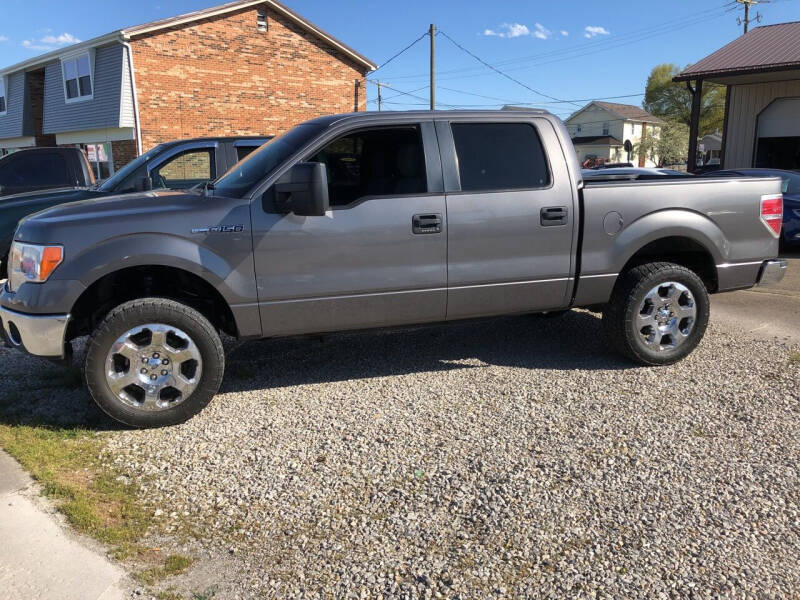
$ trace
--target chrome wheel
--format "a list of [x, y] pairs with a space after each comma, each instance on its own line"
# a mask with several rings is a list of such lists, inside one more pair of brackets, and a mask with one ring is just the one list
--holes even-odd
[[202, 359], [197, 346], [187, 334], [174, 327], [162, 324], [145, 324], [129, 330], [117, 339], [111, 347], [106, 359], [106, 381], [113, 394], [126, 405], [145, 411], [157, 411], [171, 408], [185, 401], [197, 387], [202, 373]]
[[665, 282], [653, 288], [646, 294], [634, 321], [635, 333], [642, 339], [646, 346], [659, 352], [670, 351], [682, 345], [689, 337], [694, 327], [697, 317], [697, 307], [692, 293], [685, 285], [675, 282]]

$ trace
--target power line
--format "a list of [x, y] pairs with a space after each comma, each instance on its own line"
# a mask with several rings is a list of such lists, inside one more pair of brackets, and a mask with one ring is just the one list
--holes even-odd
[[428, 32], [426, 32], [412, 42], [394, 55], [375, 69], [372, 73], [374, 73], [388, 65], [388, 64], [411, 48], [416, 44], [427, 36], [428, 36]]
[[[548, 98], [555, 101], [566, 102], [556, 97], [546, 94], [535, 89], [509, 75], [485, 61], [470, 51], [465, 48], [448, 35], [445, 31], [439, 29], [439, 34], [441, 34], [457, 47], [474, 58], [474, 59], [504, 77], [512, 81], [534, 93], [540, 96]], [[578, 104], [570, 102], [569, 103], [579, 106]]]
[[500, 102], [517, 104], [521, 105], [546, 104], [559, 104], [579, 102], [589, 102], [599, 100], [617, 99], [644, 96], [644, 93], [638, 93], [614, 96], [567, 100], [545, 101], [534, 103], [507, 99], [484, 95], [442, 86], [440, 86], [440, 89], [488, 99], [497, 100]]
[[[428, 102], [428, 99], [422, 97], [414, 94], [411, 92], [406, 92], [390, 85], [386, 83], [381, 82], [379, 86], [385, 87], [394, 91], [398, 93], [398, 95], [407, 96], [414, 98], [418, 100], [423, 100]], [[449, 108], [457, 108], [456, 106], [448, 104], [438, 103]], [[379, 84], [369, 79], [367, 81], [372, 84], [377, 86]]]
[[[526, 69], [539, 64], [549, 64], [582, 57], [588, 52], [603, 52], [637, 42], [647, 38], [666, 34], [676, 30], [706, 22], [711, 18], [718, 18], [736, 9], [736, 1], [732, 0], [726, 4], [644, 28], [638, 29], [622, 35], [592, 41], [581, 44], [524, 57], [519, 57], [497, 62], [494, 67], [502, 67], [533, 62], [530, 66], [519, 66], [509, 70], [517, 70]], [[467, 76], [466, 73], [480, 71], [482, 68], [470, 67], [464, 67], [440, 72], [441, 75], [464, 73], [463, 77], [443, 77], [442, 80], [459, 79]], [[428, 74], [419, 73], [411, 75], [398, 75], [394, 79], [409, 79], [420, 78]], [[543, 63], [541, 59], [554, 58]]]

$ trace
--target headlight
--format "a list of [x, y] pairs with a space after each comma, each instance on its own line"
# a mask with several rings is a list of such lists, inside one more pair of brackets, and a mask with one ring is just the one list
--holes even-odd
[[59, 246], [48, 245], [48, 246], [24, 243], [13, 242], [9, 256], [8, 273], [8, 287], [10, 292], [16, 292], [24, 282], [35, 282], [40, 283], [46, 281], [51, 274], [63, 259], [63, 248]]

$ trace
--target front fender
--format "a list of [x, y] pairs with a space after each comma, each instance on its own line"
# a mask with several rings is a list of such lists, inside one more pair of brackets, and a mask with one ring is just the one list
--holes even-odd
[[230, 306], [257, 301], [250, 240], [249, 235], [234, 234], [225, 236], [224, 255], [206, 241], [208, 237], [218, 241], [220, 234], [207, 234], [203, 240], [194, 241], [183, 237], [159, 233], [126, 235], [108, 239], [93, 245], [74, 256], [65, 256], [65, 262], [54, 274], [55, 279], [80, 280], [86, 288], [106, 275], [123, 269], [140, 266], [160, 266], [178, 268], [197, 275], [215, 287]]

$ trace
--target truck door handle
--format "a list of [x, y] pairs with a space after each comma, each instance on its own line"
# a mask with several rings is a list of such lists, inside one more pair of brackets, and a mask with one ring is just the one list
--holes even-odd
[[415, 234], [435, 234], [441, 232], [442, 224], [442, 214], [417, 214], [412, 216], [412, 232]]
[[540, 221], [542, 226], [558, 226], [567, 224], [568, 208], [561, 206], [563, 207], [546, 207], [541, 209], [540, 216]]

